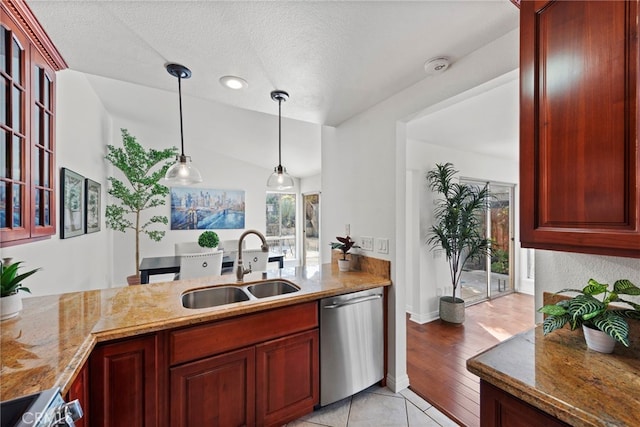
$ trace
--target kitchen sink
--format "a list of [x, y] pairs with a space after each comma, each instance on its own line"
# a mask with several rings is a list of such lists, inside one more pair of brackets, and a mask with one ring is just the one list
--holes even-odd
[[279, 280], [272, 280], [270, 281], [262, 282], [250, 285], [247, 288], [249, 292], [257, 298], [263, 298], [280, 295], [296, 292], [300, 290], [298, 287], [288, 282]]
[[191, 291], [182, 295], [182, 305], [186, 308], [195, 309], [202, 308], [206, 308], [244, 301], [248, 301], [250, 298], [241, 288], [224, 286], [226, 287], [215, 287]]

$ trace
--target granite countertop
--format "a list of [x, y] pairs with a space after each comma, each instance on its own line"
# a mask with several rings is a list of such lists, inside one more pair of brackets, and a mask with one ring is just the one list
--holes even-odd
[[640, 419], [640, 329], [630, 321], [631, 332], [629, 349], [617, 342], [613, 354], [603, 354], [587, 349], [582, 330], [571, 331], [566, 327], [543, 337], [541, 326], [520, 334], [468, 360], [467, 369], [482, 379], [553, 416], [573, 426], [637, 426]]
[[314, 268], [287, 268], [261, 273], [252, 273], [245, 276], [244, 285], [266, 279], [287, 279], [302, 288], [294, 293], [203, 309], [187, 309], [182, 307], [180, 296], [187, 290], [215, 285], [235, 285], [235, 275], [229, 275], [171, 282], [88, 291], [22, 299], [24, 307], [19, 317], [1, 322], [1, 341], [0, 400], [6, 400], [58, 386], [66, 393], [97, 342], [112, 340], [260, 311], [392, 284], [387, 273], [374, 274], [361, 271], [339, 272], [334, 263]]

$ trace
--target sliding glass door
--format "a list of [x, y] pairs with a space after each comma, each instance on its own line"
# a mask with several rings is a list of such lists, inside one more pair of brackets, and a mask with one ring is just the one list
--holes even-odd
[[[513, 241], [512, 237], [513, 217], [512, 209], [513, 201], [513, 185], [494, 183], [489, 183], [491, 198], [486, 208], [481, 214], [484, 235], [492, 241], [492, 251], [491, 255], [479, 260], [474, 260], [467, 263], [461, 276], [460, 293], [467, 305], [508, 293], [513, 292], [513, 270], [512, 266], [513, 254]], [[469, 181], [465, 181], [465, 183], [482, 186], [484, 183]]]

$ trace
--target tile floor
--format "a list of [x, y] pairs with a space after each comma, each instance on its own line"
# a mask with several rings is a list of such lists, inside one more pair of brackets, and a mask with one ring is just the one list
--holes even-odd
[[287, 427], [315, 427], [319, 426], [332, 427], [355, 427], [359, 426], [374, 427], [459, 427], [456, 423], [452, 421], [430, 404], [408, 389], [403, 390], [399, 393], [395, 393], [388, 389], [375, 385], [353, 396], [319, 409], [287, 425]]

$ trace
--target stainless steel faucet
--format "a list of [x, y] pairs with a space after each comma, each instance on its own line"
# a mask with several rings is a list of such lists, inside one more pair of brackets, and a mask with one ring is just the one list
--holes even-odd
[[238, 256], [236, 268], [236, 272], [237, 282], [243, 282], [244, 275], [252, 272], [250, 265], [248, 269], [244, 269], [243, 265], [242, 254], [242, 244], [245, 237], [250, 234], [255, 234], [261, 239], [262, 243], [261, 248], [262, 252], [268, 252], [269, 248], [265, 236], [257, 230], [246, 230], [240, 237], [238, 243]]

